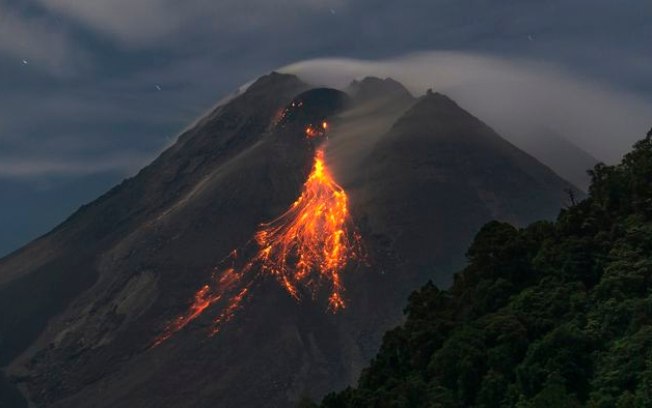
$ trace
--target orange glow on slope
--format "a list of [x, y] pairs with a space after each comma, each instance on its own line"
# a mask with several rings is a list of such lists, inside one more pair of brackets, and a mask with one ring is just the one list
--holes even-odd
[[163, 342], [176, 332], [184, 328], [189, 323], [196, 318], [212, 304], [218, 301], [222, 296], [218, 294], [210, 294], [211, 288], [209, 285], [205, 285], [194, 295], [194, 300], [188, 311], [171, 322], [162, 334], [155, 340], [153, 345], [156, 346]]
[[311, 139], [320, 136], [324, 136], [328, 128], [328, 124], [326, 121], [322, 121], [320, 125], [318, 126], [314, 126], [311, 124], [307, 125], [305, 129], [305, 134], [308, 139]]
[[[182, 315], [169, 322], [163, 333], [156, 338], [152, 346], [156, 346], [162, 343], [168, 339], [175, 333], [181, 330], [188, 324], [200, 316], [209, 307], [223, 299], [227, 293], [235, 287], [240, 282], [241, 276], [232, 268], [228, 268], [222, 274], [219, 280], [212, 277], [215, 282], [213, 285], [207, 284], [195, 293], [193, 302], [187, 311]], [[234, 257], [238, 254], [234, 250], [229, 257]]]
[[305, 130], [305, 133], [308, 138], [312, 138], [316, 136], [317, 136], [317, 131], [310, 126], [307, 126]]
[[[346, 193], [334, 180], [325, 162], [323, 149], [318, 149], [315, 154], [314, 164], [299, 197], [286, 212], [271, 222], [263, 224], [255, 235], [255, 243], [258, 249], [255, 255], [237, 270], [233, 267], [225, 269], [219, 278], [214, 274], [213, 282], [202, 287], [194, 296], [194, 301], [186, 312], [169, 323], [162, 334], [154, 341], [154, 346], [163, 342], [198, 317], [211, 306], [219, 303], [221, 308], [209, 334], [216, 334], [224, 323], [228, 322], [251, 291], [252, 284], [263, 276], [273, 276], [297, 302], [306, 290], [315, 298], [320, 288], [326, 286], [329, 292], [327, 309], [336, 312], [346, 307], [341, 273], [350, 261], [363, 259], [361, 238], [351, 220]], [[235, 262], [237, 252], [233, 251], [229, 258]], [[325, 121], [322, 128], [328, 127]]]

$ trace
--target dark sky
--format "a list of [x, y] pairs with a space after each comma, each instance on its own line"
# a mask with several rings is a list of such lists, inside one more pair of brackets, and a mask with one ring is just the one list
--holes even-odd
[[125, 176], [132, 174], [170, 143], [182, 128], [240, 85], [278, 66], [316, 57], [389, 58], [416, 51], [443, 50], [469, 52], [508, 58], [521, 58], [554, 64], [584, 78], [652, 100], [652, 2], [646, 0], [427, 0], [420, 1], [372, 0], [83, 0], [0, 0], [0, 255], [5, 254], [57, 224], [81, 204], [92, 199]]

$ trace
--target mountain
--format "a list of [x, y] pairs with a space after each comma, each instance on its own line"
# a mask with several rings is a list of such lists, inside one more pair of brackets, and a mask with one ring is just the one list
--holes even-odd
[[431, 282], [411, 294], [406, 310], [407, 322], [386, 334], [379, 352], [360, 378], [357, 387], [326, 396], [321, 406], [325, 408], [370, 407], [643, 407], [652, 405], [652, 311], [652, 129], [617, 166], [597, 165], [593, 171], [589, 198], [561, 212], [556, 222], [540, 221], [522, 229], [496, 221], [486, 224], [476, 236], [468, 251], [469, 266], [456, 275], [453, 287], [442, 291]]
[[567, 191], [579, 192], [529, 155], [514, 147], [447, 97], [431, 93], [416, 99], [394, 80], [368, 78], [343, 91], [311, 87], [292, 75], [273, 73], [258, 79], [245, 91], [200, 120], [154, 162], [95, 201], [83, 207], [48, 234], [0, 261], [0, 337], [0, 360], [9, 378], [34, 405], [50, 407], [213, 407], [290, 407], [304, 395], [317, 398], [352, 383], [379, 345], [383, 331], [399, 323], [404, 297], [429, 278], [446, 285], [478, 227], [494, 218], [521, 225], [556, 214], [568, 199]]
[[504, 140], [488, 127], [444, 95], [430, 92], [421, 98], [399, 119], [376, 145], [360, 170], [367, 173], [360, 199], [367, 221], [373, 234], [382, 235], [390, 247], [402, 261], [407, 272], [402, 272], [401, 280], [414, 273], [414, 285], [425, 276], [420, 271], [429, 269], [433, 280], [446, 287], [451, 281], [451, 272], [462, 264], [465, 250], [474, 234], [488, 219], [501, 219], [518, 225], [540, 218], [553, 218], [567, 199], [566, 189], [571, 188], [549, 169]]

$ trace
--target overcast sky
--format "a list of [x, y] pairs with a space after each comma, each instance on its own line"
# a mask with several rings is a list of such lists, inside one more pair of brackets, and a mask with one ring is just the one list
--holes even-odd
[[420, 51], [453, 51], [497, 58], [524, 59], [557, 66], [574, 76], [652, 102], [652, 1], [646, 0], [273, 0], [0, 0], [0, 256], [57, 224], [74, 209], [142, 166], [176, 138], [178, 131], [239, 85], [275, 68], [301, 60], [328, 57], [384, 59]]

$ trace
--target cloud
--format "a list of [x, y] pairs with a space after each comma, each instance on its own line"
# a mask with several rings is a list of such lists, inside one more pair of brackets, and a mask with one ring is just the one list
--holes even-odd
[[369, 75], [385, 77], [389, 76], [403, 83], [415, 94], [422, 94], [429, 88], [447, 94], [472, 113], [486, 122], [509, 139], [516, 142], [527, 133], [539, 131], [544, 128], [551, 129], [570, 140], [596, 157], [607, 162], [616, 162], [652, 125], [652, 102], [626, 91], [594, 82], [550, 64], [537, 63], [523, 59], [493, 57], [479, 54], [452, 52], [427, 52], [386, 60], [318, 59], [299, 62], [279, 69], [284, 72], [294, 73], [315, 84], [343, 87], [353, 79]]
[[0, 179], [39, 179], [44, 178], [80, 176], [111, 172], [127, 175], [136, 171], [141, 168], [143, 164], [153, 159], [153, 155], [145, 155], [135, 152], [120, 152], [120, 153], [106, 156], [73, 160], [69, 159], [62, 159], [58, 160], [46, 157], [38, 158], [23, 157], [19, 158], [13, 157], [0, 157]]
[[175, 140], [177, 135], [210, 106], [233, 88], [233, 84], [250, 78], [240, 69], [235, 77], [228, 75], [213, 75], [216, 64], [204, 58], [192, 59], [188, 58], [170, 62], [163, 66], [132, 71], [124, 75], [108, 78], [94, 78], [60, 81], [47, 81], [47, 86], [34, 85], [8, 89], [0, 95], [0, 178], [21, 180], [30, 183], [53, 176], [75, 178], [81, 175], [97, 175], [108, 172], [123, 175], [130, 174], [144, 166]]
[[[73, 177], [111, 172], [122, 175], [130, 174], [147, 164], [160, 152], [174, 134], [175, 128], [181, 128], [188, 119], [176, 111], [175, 106], [166, 106], [166, 100], [151, 84], [147, 90], [110, 81], [99, 86], [92, 92], [85, 88], [70, 87], [65, 91], [41, 90], [28, 93], [12, 92], [0, 95], [0, 104], [4, 106], [0, 114], [0, 178], [28, 180], [45, 179], [52, 177]], [[165, 96], [174, 99], [174, 91]]]
[[283, 0], [279, 1], [203, 0], [189, 0], [183, 1], [169, 0], [36, 0], [53, 13], [71, 18], [86, 27], [96, 31], [126, 46], [135, 47], [151, 46], [160, 47], [163, 40], [175, 41], [178, 37], [192, 37], [201, 31], [205, 36], [210, 33], [248, 31], [258, 28], [301, 18], [303, 13], [319, 10], [327, 10], [331, 7], [343, 5], [341, 0]]
[[163, 0], [89, 0], [85, 1], [69, 0], [39, 0], [42, 5], [54, 12], [74, 19], [93, 29], [122, 41], [132, 41], [138, 43], [151, 42], [178, 30], [187, 13], [185, 6], [187, 2], [180, 2], [176, 8], [170, 2]]
[[16, 65], [24, 64], [26, 69], [34, 67], [48, 71], [59, 76], [68, 76], [87, 65], [87, 54], [75, 45], [75, 41], [67, 31], [50, 20], [39, 16], [31, 16], [11, 8], [0, 0], [0, 54], [4, 54], [14, 59]]

